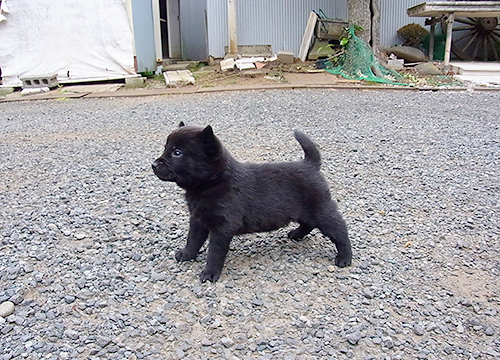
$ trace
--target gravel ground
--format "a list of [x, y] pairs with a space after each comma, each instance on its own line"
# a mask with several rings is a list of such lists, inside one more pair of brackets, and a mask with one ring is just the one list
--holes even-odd
[[[89, 99], [0, 104], [0, 301], [2, 309], [14, 303], [14, 313], [0, 317], [0, 359], [483, 359], [500, 358], [499, 125], [500, 92], [414, 92], [406, 91], [299, 90], [210, 94], [153, 98]], [[333, 264], [336, 248], [316, 230], [302, 242], [289, 241], [284, 230], [235, 237], [220, 282], [200, 284], [198, 276], [204, 266], [206, 250], [193, 262], [178, 264], [173, 257], [176, 249], [185, 243], [189, 218], [181, 189], [156, 179], [149, 164], [161, 153], [166, 136], [181, 120], [189, 124], [210, 125], [237, 159], [254, 162], [292, 160], [303, 156], [291, 130], [300, 128], [320, 146], [323, 158], [323, 171], [349, 227], [354, 255], [352, 267], [338, 269]]]

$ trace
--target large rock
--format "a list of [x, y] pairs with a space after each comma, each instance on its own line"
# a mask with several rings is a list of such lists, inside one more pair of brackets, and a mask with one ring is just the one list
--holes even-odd
[[424, 63], [421, 63], [414, 67], [417, 71], [419, 75], [442, 75], [443, 73], [437, 66], [432, 63], [428, 62]]
[[392, 47], [385, 48], [382, 50], [388, 54], [388, 55], [393, 54], [398, 58], [403, 59], [407, 62], [418, 62], [425, 61], [426, 57], [424, 53], [420, 50], [412, 47], [406, 46], [396, 46]]

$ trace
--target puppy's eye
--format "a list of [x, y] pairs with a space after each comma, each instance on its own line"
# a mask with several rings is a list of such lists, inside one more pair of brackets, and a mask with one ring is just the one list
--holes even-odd
[[173, 153], [172, 151], [172, 156], [174, 157], [178, 157], [182, 156], [182, 154], [181, 150], [178, 149], [174, 149]]

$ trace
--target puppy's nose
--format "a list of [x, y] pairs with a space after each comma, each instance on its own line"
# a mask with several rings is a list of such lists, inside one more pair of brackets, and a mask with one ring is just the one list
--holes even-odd
[[163, 163], [164, 162], [160, 159], [155, 160], [152, 164], [152, 166], [153, 170], [157, 168], [159, 165]]

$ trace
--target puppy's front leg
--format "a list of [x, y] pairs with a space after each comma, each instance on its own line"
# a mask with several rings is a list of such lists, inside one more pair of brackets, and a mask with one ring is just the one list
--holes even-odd
[[178, 250], [175, 256], [176, 260], [180, 262], [194, 259], [205, 242], [208, 236], [209, 231], [205, 228], [197, 221], [192, 217], [190, 219], [190, 226], [187, 241], [186, 247]]
[[212, 282], [216, 282], [220, 277], [229, 248], [232, 237], [225, 234], [210, 233], [210, 236], [208, 252], [206, 265], [200, 276], [201, 281], [204, 282], [208, 280]]

